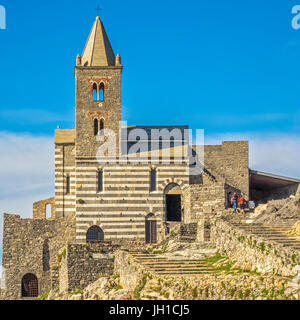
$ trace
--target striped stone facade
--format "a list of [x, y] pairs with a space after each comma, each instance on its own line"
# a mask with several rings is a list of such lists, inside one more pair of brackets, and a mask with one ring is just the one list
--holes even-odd
[[106, 166], [102, 168], [103, 172], [103, 191], [97, 194], [97, 174], [99, 167], [96, 161], [89, 162], [77, 162], [76, 171], [76, 180], [77, 184], [76, 197], [77, 202], [76, 211], [76, 235], [78, 242], [85, 242], [87, 229], [94, 225], [99, 225], [104, 232], [105, 240], [140, 240], [145, 241], [145, 223], [147, 215], [154, 214], [157, 222], [157, 226], [158, 240], [162, 240], [165, 235], [165, 214], [164, 191], [168, 184], [175, 183], [184, 188], [188, 186], [189, 180], [185, 165], [159, 165], [156, 167], [157, 173], [157, 191], [150, 192], [150, 176], [151, 166], [139, 165], [135, 166], [117, 165]]
[[[55, 198], [56, 216], [57, 218], [75, 215], [76, 203], [76, 181], [75, 158], [75, 144], [56, 144], [55, 147]], [[67, 191], [67, 179], [69, 179], [69, 191]]]

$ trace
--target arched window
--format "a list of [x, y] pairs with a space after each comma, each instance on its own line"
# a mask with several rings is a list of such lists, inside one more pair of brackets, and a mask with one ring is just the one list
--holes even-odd
[[88, 229], [86, 236], [86, 241], [89, 242], [99, 242], [104, 241], [104, 233], [102, 229], [100, 227], [96, 226], [92, 226], [92, 227]]
[[104, 101], [104, 85], [102, 82], [99, 87], [99, 101]]
[[94, 135], [96, 136], [97, 135], [99, 130], [98, 125], [98, 119], [94, 119]]
[[67, 176], [66, 179], [66, 194], [69, 194], [70, 192], [70, 176]]
[[153, 169], [152, 171], [151, 169], [150, 176], [150, 192], [152, 192], [156, 191], [156, 176], [157, 174], [155, 169]]
[[[104, 121], [102, 118], [100, 121], [100, 131], [104, 130]], [[102, 134], [104, 133], [102, 132], [101, 132]]]
[[97, 90], [97, 85], [95, 82], [93, 85], [93, 101], [98, 101]]
[[97, 176], [98, 180], [98, 183], [97, 188], [98, 192], [102, 192], [103, 190], [103, 171], [98, 171], [98, 178]]
[[28, 273], [22, 279], [22, 297], [38, 297], [38, 280], [36, 276], [34, 274]]

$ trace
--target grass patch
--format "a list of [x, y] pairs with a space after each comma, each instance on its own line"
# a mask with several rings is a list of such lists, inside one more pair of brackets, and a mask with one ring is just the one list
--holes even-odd
[[50, 293], [51, 292], [47, 292], [42, 295], [38, 297], [33, 299], [34, 300], [46, 300], [48, 297]]

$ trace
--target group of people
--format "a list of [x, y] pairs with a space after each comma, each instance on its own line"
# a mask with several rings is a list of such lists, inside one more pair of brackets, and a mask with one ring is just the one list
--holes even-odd
[[240, 211], [243, 213], [245, 213], [246, 201], [242, 193], [240, 197], [239, 196], [236, 191], [235, 193], [234, 191], [233, 195], [230, 191], [228, 195], [228, 199], [229, 207], [232, 208], [233, 208], [234, 212], [236, 212], [239, 206]]

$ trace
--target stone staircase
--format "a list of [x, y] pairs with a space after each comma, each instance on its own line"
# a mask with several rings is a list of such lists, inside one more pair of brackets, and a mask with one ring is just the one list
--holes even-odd
[[289, 236], [286, 232], [292, 229], [288, 226], [283, 225], [285, 224], [273, 226], [258, 224], [248, 224], [241, 222], [239, 223], [235, 222], [231, 223], [236, 227], [252, 233], [253, 234], [261, 237], [267, 240], [275, 241], [275, 242], [279, 243], [285, 247], [289, 247], [295, 250], [300, 250], [300, 237]]
[[179, 237], [179, 241], [182, 242], [189, 242], [187, 243], [195, 242], [197, 237], [197, 224], [195, 223], [191, 223], [193, 224], [183, 224], [180, 226]]
[[197, 260], [181, 260], [173, 259], [171, 260], [166, 257], [164, 257], [157, 255], [151, 254], [135, 253], [131, 252], [131, 254], [138, 263], [144, 266], [144, 268], [155, 274], [163, 276], [171, 275], [180, 276], [195, 276], [209, 273], [213, 273], [213, 270], [204, 262]]

